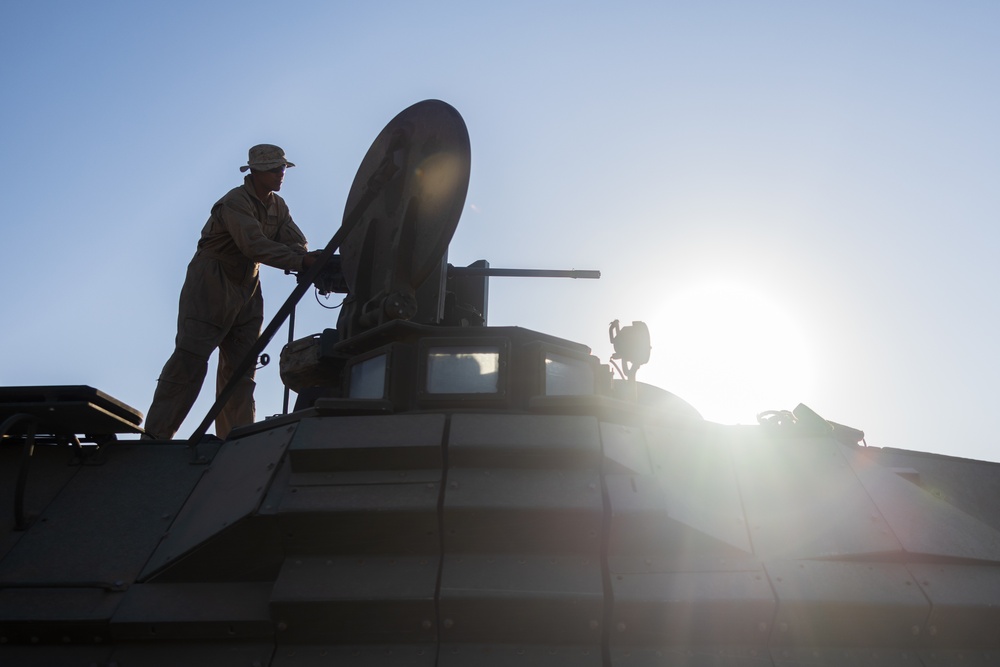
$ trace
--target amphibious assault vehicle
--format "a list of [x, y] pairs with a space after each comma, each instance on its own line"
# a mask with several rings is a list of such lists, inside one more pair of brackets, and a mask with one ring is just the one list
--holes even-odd
[[203, 436], [219, 404], [187, 441], [144, 441], [116, 437], [142, 433], [140, 412], [91, 387], [10, 387], [0, 389], [0, 665], [201, 665], [241, 667], [531, 665], [653, 666], [892, 665], [1000, 664], [1000, 473], [997, 464], [865, 445], [862, 432], [824, 419], [807, 408], [762, 414], [758, 426], [728, 426], [707, 422], [684, 400], [635, 379], [650, 350], [644, 324], [612, 325], [617, 359], [605, 366], [584, 345], [522, 328], [487, 326], [487, 281], [504, 270], [447, 265], [446, 250], [464, 205], [470, 166], [469, 140], [462, 117], [443, 101], [424, 101], [403, 111], [380, 133], [358, 171], [340, 231], [264, 333], [248, 367], [310, 286], [348, 293], [337, 327], [288, 343], [282, 355], [282, 378], [298, 395], [293, 411], [234, 430], [224, 442]]

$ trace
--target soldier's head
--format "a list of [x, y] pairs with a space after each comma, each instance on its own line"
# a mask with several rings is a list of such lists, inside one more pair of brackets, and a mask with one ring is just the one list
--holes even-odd
[[246, 165], [240, 167], [240, 171], [244, 172], [250, 170], [254, 185], [258, 192], [271, 192], [280, 190], [285, 168], [296, 166], [286, 159], [284, 152], [279, 146], [268, 144], [260, 144], [250, 148], [248, 152], [248, 161]]

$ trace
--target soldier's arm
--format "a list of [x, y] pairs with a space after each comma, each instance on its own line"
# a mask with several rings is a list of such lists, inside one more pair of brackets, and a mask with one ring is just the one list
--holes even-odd
[[256, 217], [237, 200], [220, 202], [217, 213], [239, 249], [245, 256], [254, 261], [284, 270], [297, 271], [301, 269], [306, 248], [305, 239], [296, 226], [295, 229], [302, 238], [302, 244], [291, 244], [269, 239], [265, 236]]

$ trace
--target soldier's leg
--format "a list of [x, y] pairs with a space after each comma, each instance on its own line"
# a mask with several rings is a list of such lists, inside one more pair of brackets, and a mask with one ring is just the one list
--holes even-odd
[[[258, 286], [250, 300], [237, 316], [227, 335], [219, 345], [219, 361], [217, 375], [217, 397], [230, 380], [237, 367], [251, 350], [258, 339], [263, 319], [263, 303]], [[219, 437], [225, 439], [233, 428], [253, 423], [255, 419], [255, 404], [253, 396], [256, 385], [254, 381], [256, 359], [246, 374], [239, 380], [234, 392], [216, 419], [216, 432]]]
[[189, 264], [179, 300], [175, 350], [161, 373], [145, 428], [149, 434], [162, 438], [172, 437], [186, 417], [198, 395], [207, 371], [207, 362], [212, 353], [226, 336], [233, 313], [239, 306], [239, 298], [234, 305], [230, 294], [229, 283], [219, 262], [212, 258], [196, 255]]
[[146, 417], [144, 428], [147, 434], [157, 439], [172, 439], [198, 397], [207, 369], [208, 358], [177, 348], [165, 364], [159, 378], [151, 406]]

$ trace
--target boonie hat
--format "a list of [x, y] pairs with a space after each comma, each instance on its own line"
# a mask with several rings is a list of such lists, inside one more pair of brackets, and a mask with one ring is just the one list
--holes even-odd
[[264, 144], [260, 144], [250, 148], [248, 152], [248, 161], [247, 165], [241, 166], [240, 171], [245, 172], [250, 169], [254, 169], [264, 171], [281, 166], [290, 167], [296, 166], [286, 159], [283, 149], [276, 145]]

